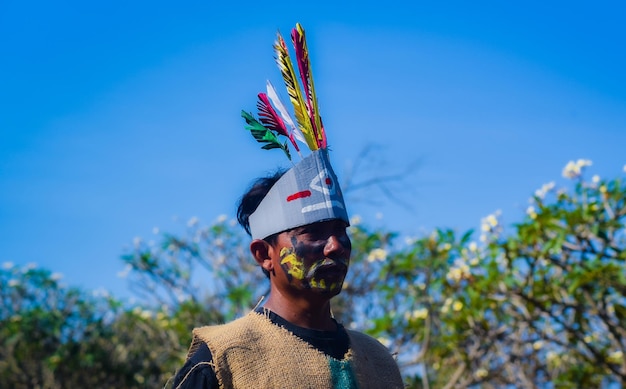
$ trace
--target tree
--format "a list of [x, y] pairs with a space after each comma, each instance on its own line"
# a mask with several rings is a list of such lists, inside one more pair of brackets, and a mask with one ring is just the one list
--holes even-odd
[[[523, 221], [505, 228], [498, 213], [483, 218], [479, 231], [458, 232], [443, 228], [403, 242], [396, 232], [369, 229], [355, 217], [350, 228], [353, 245], [351, 268], [342, 292], [333, 302], [334, 314], [348, 327], [368, 331], [396, 353], [407, 384], [412, 388], [513, 387], [603, 387], [613, 383], [626, 386], [626, 243], [625, 239], [626, 187], [620, 178], [586, 180], [582, 174], [591, 161], [581, 160], [567, 164], [564, 174], [573, 184], [558, 190], [552, 182], [535, 191]], [[224, 322], [251, 310], [267, 292], [268, 282], [247, 251], [249, 238], [225, 217], [205, 228], [194, 217], [182, 234], [162, 233], [154, 244], [138, 238], [124, 256], [130, 282], [142, 302], [134, 307], [107, 296], [97, 296], [60, 284], [58, 275], [33, 267], [19, 268], [7, 263], [0, 272], [0, 297], [4, 308], [0, 313], [0, 386], [21, 388], [102, 387], [138, 388], [164, 386], [184, 361], [193, 327]]]
[[167, 233], [162, 235], [160, 242], [147, 242], [137, 238], [132, 248], [121, 257], [126, 264], [131, 288], [147, 303], [162, 306], [177, 307], [182, 303], [189, 305], [201, 306], [205, 316], [203, 322], [212, 323], [223, 322], [241, 315], [257, 303], [259, 298], [268, 293], [269, 286], [263, 274], [249, 254], [247, 237], [230, 221], [225, 217], [220, 217], [212, 226], [201, 227], [197, 218], [192, 218], [187, 224], [187, 229], [182, 237]]
[[626, 188], [620, 179], [604, 180], [594, 177], [590, 182], [583, 180], [582, 171], [592, 162], [581, 160], [569, 163], [564, 172], [565, 176], [574, 180], [573, 193], [563, 189], [556, 190], [553, 183], [547, 184], [535, 193], [525, 219], [506, 233], [495, 214], [485, 217], [481, 227], [480, 244], [470, 240], [474, 234], [470, 231], [458, 237], [451, 230], [439, 230], [395, 251], [389, 256], [379, 275], [378, 290], [386, 296], [386, 313], [372, 318], [370, 333], [389, 339], [390, 347], [400, 353], [405, 373], [413, 369], [411, 381], [414, 387], [501, 387], [507, 385], [530, 388], [540, 387], [548, 383], [558, 386], [600, 387], [614, 381], [626, 386], [625, 336], [626, 332], [626, 296], [624, 223]]
[[161, 387], [182, 360], [181, 341], [176, 334], [182, 331], [180, 322], [191, 323], [196, 317], [190, 317], [182, 304], [172, 315], [161, 312], [152, 312], [139, 307], [127, 308], [108, 295], [93, 295], [77, 288], [67, 287], [60, 282], [60, 275], [31, 265], [21, 268], [6, 262], [0, 272], [0, 297], [3, 307], [0, 313], [0, 388], [122, 388]]
[[107, 301], [88, 298], [78, 290], [64, 287], [59, 281], [60, 276], [43, 269], [38, 269], [31, 265], [20, 269], [7, 262], [0, 273], [0, 290], [3, 308], [0, 315], [0, 387], [30, 388], [34, 387], [51, 388], [75, 384], [79, 386], [91, 383], [85, 380], [82, 373], [87, 372], [94, 375], [93, 379], [98, 380], [98, 372], [104, 370], [102, 354], [92, 342], [95, 338], [105, 337], [108, 330], [104, 314], [109, 308]]

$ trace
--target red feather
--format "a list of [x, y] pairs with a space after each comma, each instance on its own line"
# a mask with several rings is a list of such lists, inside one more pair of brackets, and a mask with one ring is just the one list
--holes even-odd
[[311, 102], [311, 98], [309, 82], [310, 69], [309, 68], [309, 61], [304, 32], [300, 34], [297, 28], [293, 28], [291, 36], [295, 51], [296, 59], [303, 87], [307, 101], [308, 110], [310, 115], [312, 109]]
[[259, 101], [257, 103], [257, 107], [259, 111], [259, 118], [261, 122], [268, 128], [275, 131], [284, 136], [288, 136], [288, 132], [284, 123], [281, 117], [279, 116], [271, 105], [267, 96], [265, 93], [259, 93], [258, 96]]
[[293, 134], [290, 134], [283, 120], [271, 104], [268, 97], [265, 93], [259, 93], [258, 98], [257, 107], [259, 111], [259, 121], [267, 128], [289, 138], [296, 151], [299, 151], [299, 147], [295, 141]]

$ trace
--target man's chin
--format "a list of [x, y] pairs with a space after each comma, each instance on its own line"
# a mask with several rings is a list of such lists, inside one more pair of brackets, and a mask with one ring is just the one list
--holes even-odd
[[327, 296], [332, 297], [340, 293], [342, 289], [343, 285], [343, 279], [340, 280], [324, 279], [319, 281], [313, 280], [309, 283], [310, 289], [315, 292]]

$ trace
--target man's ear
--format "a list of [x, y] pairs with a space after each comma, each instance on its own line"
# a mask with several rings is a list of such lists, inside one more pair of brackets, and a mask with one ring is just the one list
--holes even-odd
[[273, 271], [273, 266], [270, 254], [272, 247], [269, 243], [264, 240], [260, 239], [254, 239], [250, 244], [250, 251], [258, 264], [264, 269], [269, 272]]

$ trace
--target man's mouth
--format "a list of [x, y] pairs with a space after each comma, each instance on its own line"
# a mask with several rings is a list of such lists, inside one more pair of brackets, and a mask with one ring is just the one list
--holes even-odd
[[326, 258], [312, 266], [307, 273], [307, 278], [313, 278], [311, 277], [320, 278], [343, 278], [347, 272], [347, 266], [344, 261], [338, 261]]

